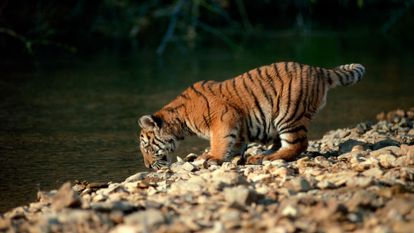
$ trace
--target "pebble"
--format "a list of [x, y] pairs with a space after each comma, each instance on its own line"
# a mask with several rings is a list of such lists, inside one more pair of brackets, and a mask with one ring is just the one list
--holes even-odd
[[180, 167], [184, 170], [190, 172], [196, 171], [197, 170], [197, 166], [196, 166], [189, 162], [186, 162]]
[[149, 209], [144, 211], [139, 211], [135, 213], [125, 216], [124, 219], [125, 224], [132, 225], [139, 225], [143, 227], [145, 229], [151, 229], [151, 228], [160, 224], [164, 223], [166, 219], [165, 218], [163, 214], [160, 210], [153, 209]]
[[54, 210], [58, 211], [66, 207], [79, 207], [81, 204], [81, 200], [77, 192], [75, 192], [72, 188], [71, 183], [67, 182], [68, 183], [63, 184], [57, 192], [52, 198], [51, 202], [51, 206]]
[[287, 182], [286, 181], [285, 187], [296, 192], [306, 192], [310, 190], [311, 188], [310, 184], [309, 183], [306, 179], [302, 177], [297, 177], [299, 178], [295, 178]]
[[239, 206], [243, 207], [250, 204], [255, 201], [256, 196], [254, 192], [248, 188], [240, 185], [240, 186], [225, 188], [224, 191], [224, 197], [227, 203], [232, 206]]

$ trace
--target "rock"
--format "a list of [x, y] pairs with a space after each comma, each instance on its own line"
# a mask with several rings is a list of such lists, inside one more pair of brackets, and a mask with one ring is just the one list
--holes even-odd
[[226, 170], [235, 170], [237, 169], [237, 165], [230, 162], [223, 162], [221, 166], [221, 169]]
[[[341, 154], [351, 152], [354, 147], [359, 146], [364, 147], [362, 148], [367, 148], [367, 144], [361, 141], [356, 140], [352, 139], [348, 139], [348, 140], [344, 142], [339, 145], [339, 153]], [[338, 137], [342, 139], [345, 137]]]
[[232, 206], [238, 206], [243, 207], [250, 204], [255, 201], [256, 195], [253, 191], [244, 186], [240, 185], [240, 186], [225, 188], [224, 191], [224, 197], [227, 203]]
[[380, 169], [376, 167], [374, 168], [372, 168], [363, 172], [362, 174], [367, 177], [370, 177], [379, 178], [383, 175], [383, 171]]
[[138, 173], [137, 173], [125, 179], [124, 183], [129, 183], [139, 181], [144, 179], [148, 174], [148, 172], [140, 172]]
[[299, 178], [295, 178], [285, 183], [285, 187], [296, 192], [306, 192], [312, 188], [309, 183], [306, 179], [302, 177], [297, 177]]
[[11, 227], [11, 223], [10, 219], [3, 219], [1, 216], [0, 219], [0, 231], [5, 231], [6, 229]]
[[285, 167], [274, 167], [270, 169], [269, 168], [269, 172], [271, 175], [280, 177], [284, 179], [289, 175], [290, 175], [294, 172], [293, 171]]
[[226, 233], [225, 225], [223, 223], [216, 221], [218, 222], [214, 222], [214, 226], [212, 230], [211, 229], [210, 233]]
[[92, 200], [95, 202], [100, 202], [104, 201], [109, 197], [106, 195], [102, 194], [98, 194], [94, 196], [93, 195]]
[[398, 141], [391, 139], [388, 139], [380, 141], [376, 143], [372, 146], [373, 151], [374, 150], [378, 150], [382, 148], [387, 147], [393, 146], [400, 147], [400, 143]]
[[401, 154], [408, 156], [412, 156], [410, 157], [414, 156], [414, 145], [410, 145], [410, 146], [404, 144], [400, 146], [401, 150]]
[[86, 185], [84, 184], [76, 184], [71, 188], [76, 192], [81, 193], [86, 187]]
[[189, 162], [185, 162], [181, 167], [181, 169], [186, 170], [184, 171], [192, 172], [197, 170], [197, 167], [191, 163]]
[[196, 160], [198, 157], [198, 155], [194, 153], [191, 153], [187, 155], [184, 159], [184, 161], [188, 162], [192, 162]]
[[235, 156], [231, 161], [232, 164], [237, 165], [241, 165], [245, 163], [244, 159], [240, 156]]
[[182, 169], [182, 165], [186, 162], [182, 161], [184, 162], [176, 162], [171, 164], [169, 168], [173, 173], [179, 173], [184, 171], [185, 173], [186, 171]]
[[334, 185], [336, 184], [330, 183], [332, 182], [325, 180], [323, 180], [317, 183], [317, 187], [320, 189], [329, 189], [337, 187]]
[[64, 208], [69, 207], [77, 207], [81, 206], [81, 200], [77, 192], [74, 191], [71, 187], [72, 187], [70, 183], [68, 182], [64, 184], [63, 184], [58, 191], [52, 198], [51, 205], [54, 210], [58, 211]]
[[216, 170], [211, 173], [211, 182], [214, 183], [218, 187], [230, 186], [240, 184], [244, 184], [246, 183], [246, 179], [236, 171], [235, 171]]
[[167, 191], [172, 194], [176, 194], [180, 195], [185, 194], [189, 192], [199, 192], [204, 188], [206, 188], [206, 182], [203, 178], [196, 176], [193, 177], [186, 181], [181, 180], [176, 182], [172, 184], [170, 189]]
[[166, 220], [163, 214], [160, 210], [153, 209], [149, 209], [144, 211], [139, 211], [131, 214], [124, 217], [124, 222], [129, 225], [139, 225], [147, 229], [151, 229], [151, 228], [159, 225], [165, 222]]
[[395, 166], [404, 167], [405, 167], [409, 166], [414, 165], [414, 156], [409, 155], [406, 155], [402, 156], [396, 159], [395, 163], [394, 161]]
[[291, 205], [286, 205], [288, 206], [284, 207], [281, 213], [283, 216], [295, 218], [297, 216], [298, 212], [298, 211], [295, 207]]
[[248, 176], [248, 180], [252, 181], [253, 182], [264, 182], [272, 180], [272, 175], [270, 174], [253, 174], [252, 172], [252, 174]]
[[10, 219], [14, 219], [23, 218], [26, 216], [27, 212], [27, 208], [25, 207], [17, 207], [13, 209], [5, 214], [5, 217]]
[[123, 224], [119, 224], [121, 225], [118, 225], [113, 229], [109, 232], [112, 233], [136, 233], [140, 231], [140, 229], [139, 229], [135, 226], [127, 225]]
[[94, 210], [101, 212], [107, 212], [116, 211], [125, 212], [129, 212], [137, 208], [129, 202], [121, 201], [115, 201], [113, 202], [108, 202], [100, 203], [102, 202], [95, 203], [91, 203], [91, 205], [90, 207]]
[[37, 200], [41, 203], [47, 204], [51, 203], [51, 202], [53, 198], [53, 196], [55, 196], [57, 192], [58, 191], [55, 190], [47, 192], [39, 191], [37, 194]]
[[278, 160], [274, 160], [269, 163], [272, 165], [278, 167], [282, 167], [286, 166], [286, 161], [281, 159], [276, 159]]
[[319, 177], [318, 176], [318, 180], [324, 180], [324, 179], [332, 183], [337, 187], [341, 186], [347, 183], [348, 180], [351, 179], [357, 175], [357, 173], [356, 172], [348, 171], [342, 171], [334, 174], [330, 174]]
[[392, 224], [392, 228], [394, 232], [412, 232], [414, 228], [414, 222], [410, 221], [411, 222], [397, 221], [396, 222]]
[[394, 146], [388, 146], [377, 150], [375, 150], [371, 152], [370, 153], [371, 156], [378, 157], [383, 154], [391, 154], [395, 156], [397, 156], [401, 155], [402, 149], [401, 151], [400, 147]]
[[241, 223], [240, 224], [241, 218], [241, 214], [239, 210], [230, 208], [231, 209], [224, 208], [219, 212], [221, 212], [221, 216], [220, 219], [223, 224], [224, 222], [224, 225], [226, 229], [230, 229], [234, 228], [239, 227]]
[[372, 181], [372, 177], [354, 177], [352, 178], [347, 180], [346, 185], [349, 187], [359, 187], [364, 188], [370, 185]]
[[108, 183], [102, 182], [91, 182], [93, 183], [89, 183], [87, 186], [87, 188], [94, 190], [97, 190], [102, 188], [106, 188], [108, 187]]
[[389, 153], [385, 153], [387, 154], [380, 154], [378, 158], [381, 166], [385, 168], [390, 168], [395, 166], [396, 157]]

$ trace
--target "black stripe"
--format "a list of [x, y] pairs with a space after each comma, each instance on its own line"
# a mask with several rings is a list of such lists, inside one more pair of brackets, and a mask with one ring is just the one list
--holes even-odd
[[316, 84], [317, 78], [316, 81], [314, 76], [313, 78], [313, 67], [310, 67], [310, 72], [309, 70], [310, 74], [309, 74], [311, 78], [310, 80], [312, 81], [312, 82], [310, 86], [312, 88], [311, 91], [310, 95], [309, 108], [307, 109], [311, 109], [310, 108], [314, 102], [316, 97], [315, 98], [316, 92], [315, 94], [316, 90], [315, 90], [317, 86]]
[[237, 136], [236, 135], [231, 133], [232, 134], [229, 134], [225, 136], [224, 137], [224, 138], [228, 138], [229, 137], [235, 139], [236, 139]]
[[[241, 102], [241, 103], [245, 103], [244, 102], [238, 91], [236, 84], [236, 78], [235, 78], [233, 79], [232, 80], [230, 88], [231, 87], [232, 87], [234, 92]], [[230, 86], [230, 83], [229, 84]]]
[[[254, 91], [251, 90], [246, 88], [250, 94], [253, 98], [257, 109], [259, 110], [260, 116], [261, 121], [257, 121], [261, 124], [262, 124], [264, 129], [266, 128], [266, 119], [265, 115], [256, 95], [255, 95]], [[254, 84], [252, 77], [249, 70], [249, 72], [247, 72], [247, 75], [250, 81]], [[259, 127], [258, 134], [259, 137], [261, 132], [261, 127]], [[244, 84], [245, 86], [245, 83]]]
[[[270, 99], [271, 99], [271, 105], [273, 109], [274, 106], [274, 98], [278, 97], [277, 96], [277, 92], [274, 87], [273, 80], [269, 83], [270, 85], [270, 89], [272, 90], [273, 94]], [[271, 79], [269, 73], [268, 75], [268, 71], [266, 68], [265, 72], [265, 76], [266, 74], [267, 79]]]
[[215, 94], [211, 88], [211, 85], [205, 85], [209, 82], [211, 81], [202, 81], [201, 86], [203, 89], [203, 90], [207, 89], [211, 94], [215, 95]]
[[179, 96], [179, 97], [189, 100], [190, 99], [185, 93], [181, 93]]
[[282, 98], [283, 94], [284, 84], [279, 72], [278, 69], [277, 65], [274, 62], [273, 65], [275, 70], [276, 76], [279, 80], [281, 84], [280, 93], [280, 94], [276, 96], [277, 100], [277, 108], [276, 117], [280, 112], [280, 99]]
[[289, 94], [287, 102], [287, 107], [285, 112], [283, 116], [276, 124], [276, 126], [279, 126], [279, 123], [283, 122], [285, 117], [286, 117], [289, 111], [291, 98], [291, 86], [292, 80], [291, 73], [292, 72], [288, 71], [288, 63], [285, 63], [285, 69], [289, 79], [288, 88], [288, 94]]
[[259, 78], [258, 82], [261, 89], [262, 93], [264, 93], [264, 96], [267, 101], [270, 102], [271, 106], [273, 105], [272, 97], [271, 99], [269, 96], [269, 95], [263, 85], [262, 82], [264, 79], [262, 75], [261, 76], [261, 72], [260, 68], [257, 68], [257, 70]]
[[308, 139], [306, 138], [308, 137], [302, 137], [298, 138], [294, 139], [296, 140], [290, 141], [286, 139], [282, 139], [280, 140], [284, 141], [289, 144], [295, 144], [300, 143]]
[[180, 104], [180, 105], [172, 107], [167, 107], [163, 109], [169, 112], [176, 112], [177, 110], [178, 109], [186, 106], [184, 104]]
[[231, 91], [230, 90], [229, 85], [230, 85], [229, 81], [227, 81], [223, 84], [224, 86], [226, 92], [227, 90], [227, 93], [231, 96], [229, 97], [233, 98], [233, 95]]
[[250, 114], [246, 117], [247, 121], [247, 133], [248, 139], [249, 141], [253, 141], [253, 139], [251, 133], [251, 128], [253, 128], [251, 120]]
[[207, 118], [204, 114], [203, 117], [204, 122], [209, 129], [210, 127], [210, 123], [208, 119], [208, 116]]
[[[193, 84], [190, 88], [199, 96], [200, 96], [205, 100], [207, 109], [207, 113], [209, 118], [211, 117], [211, 110], [209, 102], [206, 96], [197, 90], [196, 89]], [[207, 125], [206, 125], [209, 129], [210, 127], [210, 122], [205, 120]], [[205, 118], [204, 114], [203, 117], [204, 118]]]
[[[256, 116], [255, 112], [254, 110], [253, 112], [251, 108], [249, 112], [248, 110], [248, 116], [247, 116], [249, 120], [251, 127], [249, 127], [249, 140], [252, 140], [252, 136], [250, 131], [252, 128], [252, 130], [257, 128], [257, 126], [252, 124], [251, 118], [251, 114], [249, 113], [253, 113], [253, 115], [255, 119], [255, 121], [261, 124], [261, 120], [260, 122], [259, 117]], [[247, 87], [246, 80], [242, 75], [242, 79], [241, 79], [243, 86], [248, 93], [254, 97]], [[257, 101], [258, 100], [254, 99], [255, 102], [254, 102], [256, 105]], [[258, 134], [260, 134], [260, 129], [258, 129]], [[257, 136], [254, 137], [257, 138]], [[246, 72], [245, 74], [247, 74]]]
[[358, 73], [358, 77], [356, 78], [360, 79], [358, 78], [362, 76], [362, 72], [357, 68], [352, 69]]
[[[263, 94], [264, 92], [264, 96], [266, 100], [270, 106], [270, 111], [272, 111], [273, 102], [272, 97], [271, 99], [265, 89], [263, 85], [262, 86], [263, 77], [261, 74], [261, 69], [259, 68], [257, 68], [257, 70], [259, 78], [258, 82], [262, 92]], [[267, 125], [267, 118], [263, 112], [264, 121], [264, 125], [263, 128], [264, 138], [266, 138], [268, 137], [267, 132], [271, 131], [270, 130], [271, 122]], [[269, 98], [271, 100], [269, 101]], [[270, 119], [270, 116], [269, 117]]]
[[316, 72], [317, 86], [316, 84], [317, 89], [315, 95], [316, 93], [316, 98], [318, 99], [314, 100], [318, 103], [318, 107], [317, 105], [315, 111], [317, 111], [317, 107], [318, 109], [320, 102], [318, 101], [320, 101], [319, 97], [320, 91], [320, 82], [324, 82], [323, 81], [320, 77], [319, 73]]
[[153, 139], [152, 144], [155, 144], [158, 148], [162, 148], [162, 145], [166, 144], [165, 143], [156, 138], [154, 138], [154, 141]]
[[202, 134], [203, 133], [198, 127], [195, 123], [194, 125], [193, 125], [197, 133], [201, 133]]
[[[273, 80], [269, 74], [268, 73], [268, 69], [265, 69], [265, 74], [268, 80], [270, 80], [269, 84], [272, 91], [273, 96], [271, 95], [271, 114], [276, 113], [280, 110], [275, 108], [277, 108], [277, 104], [276, 106], [274, 100], [275, 98], [279, 99], [277, 95], [277, 92], [274, 85]], [[267, 128], [267, 134], [269, 133], [270, 133], [271, 128], [273, 124], [273, 120], [272, 119], [274, 117], [269, 117], [271, 118], [271, 120]], [[269, 135], [265, 135], [267, 136]], [[282, 86], [283, 88], [283, 85]]]
[[219, 83], [219, 91], [220, 95], [225, 96], [223, 94], [223, 90], [222, 90], [224, 83]]
[[330, 85], [334, 84], [333, 83], [333, 81], [331, 75], [329, 71], [327, 71], [326, 74], [324, 73], [327, 77], [328, 83]]
[[[322, 82], [322, 93], [323, 91], [322, 96], [323, 94], [322, 98], [324, 98], [326, 94], [326, 83], [324, 79]], [[317, 73], [320, 75], [320, 72]]]
[[280, 134], [287, 133], [296, 133], [301, 131], [308, 132], [307, 128], [305, 126], [301, 125], [299, 126], [295, 126], [297, 127], [288, 128], [291, 126], [287, 126], [279, 130]]
[[220, 120], [223, 121], [223, 119], [224, 115], [228, 112], [228, 108], [225, 104], [225, 108], [220, 117]]
[[341, 84], [343, 87], [345, 85], [343, 79], [343, 77], [338, 71], [334, 70], [333, 71], [337, 76], [338, 77]]
[[[299, 109], [300, 103], [302, 102], [303, 90], [304, 87], [303, 82], [304, 77], [302, 75], [302, 66], [303, 65], [299, 64], [300, 72], [301, 74], [299, 78], [300, 80], [299, 86], [300, 84], [299, 91], [299, 96], [296, 100], [295, 104], [291, 107], [294, 107], [293, 115], [292, 113], [289, 117], [289, 118], [284, 121], [285, 123], [289, 123], [292, 119], [294, 119]], [[295, 69], [295, 75], [297, 75], [296, 68]]]
[[[310, 78], [309, 71], [309, 69], [304, 77], [303, 75], [302, 77], [302, 78], [306, 78], [308, 81], [307, 85], [304, 85], [303, 88], [305, 92], [304, 95], [303, 101], [303, 106], [304, 106], [301, 114], [298, 115], [294, 120], [294, 122], [296, 122], [301, 119], [302, 119], [304, 115], [307, 111], [307, 107], [311, 104], [308, 102], [309, 88], [310, 88], [309, 83]], [[301, 73], [303, 74], [303, 72]]]

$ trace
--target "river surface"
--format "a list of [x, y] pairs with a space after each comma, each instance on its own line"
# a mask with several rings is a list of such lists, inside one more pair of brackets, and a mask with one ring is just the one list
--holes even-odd
[[[363, 81], [351, 87], [339, 87], [330, 91], [326, 107], [317, 115], [310, 128], [310, 137], [315, 140], [328, 130], [355, 125], [359, 122], [373, 120], [377, 112], [414, 106], [414, 60], [412, 48], [402, 48], [385, 36], [375, 37], [367, 34], [345, 35], [334, 33], [326, 33], [307, 35], [285, 33], [277, 36], [267, 36], [243, 41], [240, 49], [232, 50], [217, 43], [211, 44], [205, 43], [190, 51], [170, 51], [160, 59], [152, 50], [138, 51], [127, 54], [123, 52], [103, 51], [98, 55], [67, 59], [53, 58], [37, 63], [30, 69], [21, 68], [10, 71], [0, 71], [0, 212], [36, 199], [37, 190], [47, 190], [59, 187], [63, 182], [77, 180], [118, 182], [137, 172], [145, 170], [138, 148], [136, 135], [139, 131], [137, 121], [140, 115], [154, 112], [195, 81], [208, 79], [219, 80], [228, 79], [252, 68], [277, 61], [294, 61], [319, 66], [330, 67], [353, 62], [361, 63], [367, 68]], [[199, 152], [207, 146], [207, 141], [192, 138], [182, 142], [176, 155], [184, 155], [190, 152]]]

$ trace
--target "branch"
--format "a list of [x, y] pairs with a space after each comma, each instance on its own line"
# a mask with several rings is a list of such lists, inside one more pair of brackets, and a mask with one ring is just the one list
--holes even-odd
[[187, 0], [180, 0], [176, 5], [171, 15], [171, 18], [169, 23], [168, 28], [161, 42], [156, 51], [156, 52], [158, 55], [162, 55], [168, 42], [170, 41], [174, 33], [176, 25], [178, 14], [180, 11], [182, 7]]

